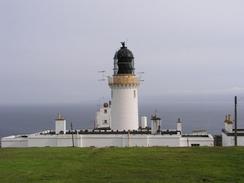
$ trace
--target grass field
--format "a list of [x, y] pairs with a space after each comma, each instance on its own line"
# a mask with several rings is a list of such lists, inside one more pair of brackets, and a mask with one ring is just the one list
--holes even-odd
[[231, 183], [240, 183], [244, 182], [244, 148], [166, 148], [155, 147], [151, 148], [33, 148], [11, 149], [0, 149], [0, 183], [11, 182], [53, 182], [121, 182], [140, 182], [189, 183], [213, 182], [214, 183], [222, 182]]

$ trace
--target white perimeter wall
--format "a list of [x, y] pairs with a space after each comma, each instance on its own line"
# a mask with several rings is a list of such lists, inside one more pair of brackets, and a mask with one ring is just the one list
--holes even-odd
[[210, 134], [209, 137], [182, 137], [180, 140], [180, 146], [183, 147], [191, 147], [192, 144], [199, 144], [201, 146], [214, 146], [214, 139]]
[[159, 135], [150, 135], [148, 141], [149, 139], [149, 146], [163, 146], [176, 147], [180, 146], [180, 135], [163, 135], [165, 136]]
[[[234, 136], [227, 136], [226, 134], [222, 132], [222, 146], [234, 146]], [[240, 146], [244, 146], [244, 136], [238, 136], [237, 139], [237, 145]]]
[[[122, 147], [141, 146], [145, 147], [154, 146], [167, 146], [172, 147], [187, 146], [191, 146], [191, 144], [198, 144], [201, 146], [213, 146], [213, 140], [212, 136], [208, 137], [182, 137], [179, 135], [145, 135], [135, 134], [137, 135], [129, 134], [99, 134], [93, 135], [95, 134], [80, 135], [74, 134], [74, 145], [77, 147], [92, 147], [90, 146], [99, 147], [106, 147], [111, 146]], [[3, 139], [2, 142], [2, 147], [65, 147], [72, 146], [72, 137], [70, 134], [58, 135], [39, 135], [34, 134], [25, 139], [25, 141], [20, 141], [22, 140], [17, 138], [7, 139], [9, 140]]]
[[[63, 134], [65, 135], [59, 134], [61, 135], [33, 135], [28, 138], [28, 147], [65, 147], [72, 146], [72, 135], [70, 134]], [[78, 135], [74, 134], [74, 145], [79, 147], [80, 145], [80, 135]]]
[[141, 146], [145, 147], [152, 146], [170, 146], [174, 147], [179, 145], [180, 136], [169, 136], [153, 135], [138, 135], [128, 134], [125, 134], [121, 135], [82, 135], [82, 140], [81, 147], [91, 147], [89, 146], [102, 147], [113, 146], [122, 147]]
[[6, 137], [1, 139], [1, 147], [28, 147], [28, 138], [22, 138], [20, 137], [14, 138], [14, 136], [10, 137]]
[[138, 128], [138, 94], [137, 87], [123, 86], [114, 86], [110, 89], [112, 90], [111, 96], [112, 100], [111, 111], [111, 129], [116, 130], [137, 130]]

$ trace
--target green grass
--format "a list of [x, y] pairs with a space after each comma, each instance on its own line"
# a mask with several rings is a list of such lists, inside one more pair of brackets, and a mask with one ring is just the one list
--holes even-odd
[[233, 183], [239, 183], [244, 182], [244, 148], [166, 148], [155, 147], [151, 148], [44, 148], [0, 149], [0, 183], [11, 182], [50, 182], [54, 183], [59, 182], [134, 182], [141, 182], [188, 183], [193, 183], [211, 182], [216, 183], [220, 182]]

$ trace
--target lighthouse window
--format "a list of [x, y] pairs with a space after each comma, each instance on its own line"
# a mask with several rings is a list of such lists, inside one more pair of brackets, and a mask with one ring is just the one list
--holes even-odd
[[104, 123], [107, 124], [107, 120], [104, 120]]
[[106, 110], [105, 108], [104, 113], [107, 113], [107, 109]]
[[136, 96], [136, 90], [134, 90], [134, 99]]

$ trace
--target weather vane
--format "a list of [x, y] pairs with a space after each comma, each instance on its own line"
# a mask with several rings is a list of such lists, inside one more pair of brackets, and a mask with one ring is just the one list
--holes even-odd
[[124, 46], [125, 48], [125, 42], [121, 42], [123, 48]]

